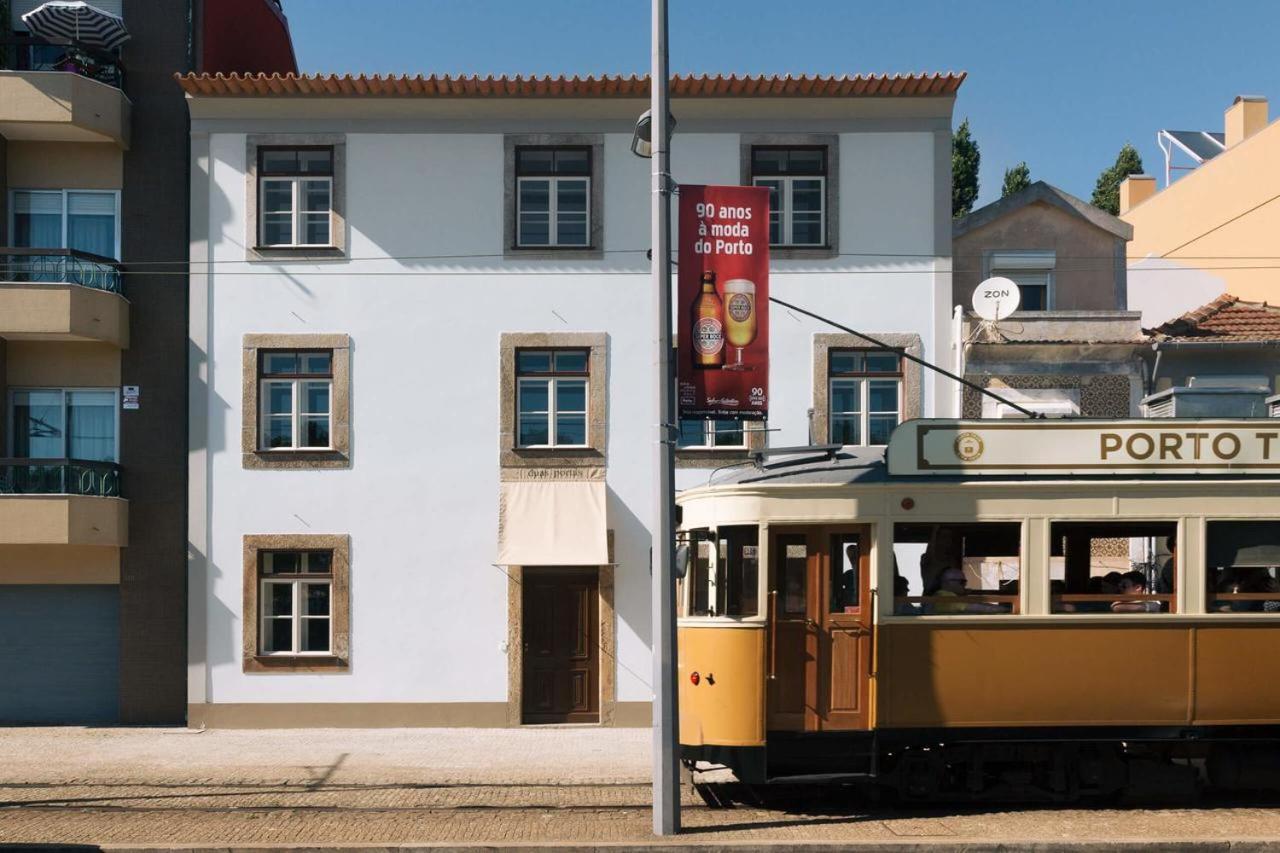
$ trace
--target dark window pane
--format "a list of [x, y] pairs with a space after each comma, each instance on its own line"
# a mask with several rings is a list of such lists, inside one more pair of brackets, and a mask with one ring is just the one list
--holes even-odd
[[588, 245], [587, 222], [585, 216], [579, 215], [557, 218], [556, 244], [563, 246], [584, 246]]
[[820, 222], [813, 220], [807, 221], [796, 217], [792, 223], [792, 245], [821, 245], [824, 241]]
[[269, 623], [269, 635], [266, 651], [273, 652], [285, 652], [292, 651], [292, 620], [286, 619], [271, 619]]
[[868, 389], [869, 401], [869, 411], [882, 413], [898, 411], [898, 392], [899, 386], [897, 380], [870, 380]]
[[298, 365], [297, 354], [293, 352], [268, 352], [263, 355], [263, 373], [268, 374], [292, 374], [297, 372]]
[[290, 214], [264, 214], [262, 241], [265, 246], [289, 245], [293, 244], [293, 221]]
[[557, 415], [556, 422], [556, 443], [560, 445], [586, 445], [586, 415], [574, 414], [572, 415]]
[[292, 585], [284, 583], [273, 583], [267, 585], [269, 596], [267, 616], [287, 616], [292, 614]]
[[293, 443], [291, 417], [273, 417], [268, 420], [266, 427], [266, 448], [284, 448], [291, 447]]
[[[265, 570], [269, 573], [278, 574], [299, 572], [301, 565], [301, 555], [297, 552], [271, 552], [265, 555]], [[271, 588], [275, 589], [287, 588], [276, 585]]]
[[518, 173], [548, 173], [553, 171], [553, 163], [554, 151], [550, 149], [539, 149], [521, 148], [516, 151]]
[[555, 368], [556, 372], [573, 373], [587, 373], [587, 351], [576, 350], [578, 351], [560, 351], [555, 353]]
[[311, 616], [330, 616], [330, 586], [325, 583], [307, 584], [305, 588], [306, 592], [303, 611], [304, 615]]
[[523, 413], [549, 411], [549, 380], [529, 380], [520, 383], [519, 404], [519, 411]]
[[307, 554], [307, 571], [311, 573], [329, 573], [332, 569], [332, 551], [314, 551]]
[[302, 356], [302, 372], [314, 375], [327, 375], [331, 373], [331, 353], [307, 353]]
[[309, 174], [332, 174], [332, 149], [313, 149], [311, 150], [301, 150], [297, 152], [298, 166], [299, 171]]
[[806, 610], [807, 566], [807, 547], [802, 536], [778, 536], [780, 566], [778, 573], [783, 612], [790, 614], [804, 614]]
[[301, 424], [303, 432], [303, 446], [315, 448], [327, 448], [330, 444], [330, 420], [328, 414], [319, 416], [309, 416], [301, 418]]
[[866, 365], [865, 368], [867, 372], [898, 372], [900, 363], [899, 357], [896, 353], [874, 352], [870, 352], [865, 354]]
[[302, 652], [326, 652], [330, 650], [329, 641], [329, 633], [330, 619], [309, 618], [303, 621], [302, 644]]
[[755, 148], [753, 152], [753, 174], [780, 174], [784, 172], [787, 160], [786, 152], [780, 149]]
[[787, 152], [787, 169], [790, 174], [825, 174], [825, 149], [795, 149]]
[[518, 243], [523, 246], [544, 246], [550, 244], [551, 225], [549, 215], [544, 213], [543, 214], [521, 215], [519, 223]]
[[832, 350], [830, 354], [830, 373], [833, 375], [859, 372], [863, 371], [863, 353], [852, 351], [844, 351]]
[[1047, 310], [1047, 285], [1023, 285], [1020, 287], [1021, 295], [1019, 311], [1042, 311]]
[[551, 371], [551, 353], [544, 351], [518, 351], [517, 356], [517, 372], [522, 373], [544, 373]]
[[551, 186], [549, 180], [524, 180], [520, 182], [519, 205], [521, 212], [546, 212], [550, 210], [550, 198]]
[[891, 434], [897, 423], [898, 419], [896, 414], [892, 415], [870, 415], [868, 445], [887, 445]]
[[556, 408], [558, 412], [573, 413], [585, 412], [587, 407], [586, 398], [586, 381], [559, 379], [556, 386]]
[[555, 171], [559, 174], [588, 174], [590, 169], [589, 152], [585, 149], [560, 149], [555, 152]]
[[526, 446], [549, 445], [549, 423], [546, 415], [523, 416], [519, 417], [519, 445]]
[[831, 412], [836, 413], [845, 413], [861, 411], [861, 380], [837, 380], [832, 382], [831, 399]]
[[557, 197], [557, 210], [559, 214], [572, 213], [585, 213], [587, 209], [587, 182], [583, 180], [559, 180], [556, 185]]
[[860, 420], [857, 416], [851, 417], [833, 416], [831, 422], [831, 442], [836, 444], [849, 445], [861, 445], [861, 438]]
[[858, 536], [841, 535], [832, 538], [832, 549], [830, 590], [831, 594], [830, 613], [842, 613], [851, 609], [856, 610], [859, 605], [860, 593], [860, 540]]
[[678, 440], [678, 445], [683, 447], [702, 446], [705, 439], [705, 422], [701, 419], [694, 419], [686, 418], [680, 420], [680, 430]]
[[714, 437], [712, 442], [714, 446], [740, 446], [744, 444], [743, 424], [740, 419], [719, 419], [714, 421]]
[[293, 149], [261, 149], [262, 172], [296, 172], [298, 168], [298, 152]]

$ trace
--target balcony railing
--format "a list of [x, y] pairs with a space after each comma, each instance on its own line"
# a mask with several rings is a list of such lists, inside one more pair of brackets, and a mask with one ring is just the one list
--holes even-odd
[[67, 495], [105, 497], [120, 497], [121, 469], [116, 463], [69, 459], [0, 458], [0, 495]]
[[0, 39], [0, 66], [7, 70], [20, 71], [61, 71], [73, 73], [118, 88], [123, 88], [124, 74], [119, 58], [115, 53], [70, 39], [37, 37], [28, 35], [15, 35]]
[[121, 275], [118, 262], [110, 258], [72, 249], [57, 249], [0, 247], [0, 281], [7, 282], [71, 283], [122, 295]]

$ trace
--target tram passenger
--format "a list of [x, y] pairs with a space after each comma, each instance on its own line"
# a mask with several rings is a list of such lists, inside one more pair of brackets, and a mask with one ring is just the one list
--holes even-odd
[[[1119, 587], [1120, 594], [1127, 596], [1145, 596], [1147, 592], [1147, 584], [1145, 575], [1141, 571], [1133, 570], [1122, 575]], [[1123, 599], [1113, 602], [1110, 609], [1114, 612], [1159, 612], [1161, 608], [1161, 602], [1157, 601], [1127, 599]]]
[[1170, 556], [1162, 564], [1157, 581], [1157, 592], [1163, 594], [1173, 594], [1175, 585], [1173, 581], [1177, 557], [1175, 536], [1169, 536], [1166, 540], [1166, 546]]
[[938, 598], [955, 599], [936, 602], [931, 605], [931, 612], [938, 615], [962, 613], [967, 612], [966, 603], [959, 599], [965, 594], [967, 582], [962, 569], [956, 568], [943, 571], [939, 578], [939, 587], [933, 595]]
[[894, 590], [894, 615], [916, 616], [921, 614], [920, 607], [916, 604], [905, 600], [909, 593], [909, 581], [903, 576], [896, 573], [896, 558], [895, 561]]
[[954, 531], [948, 527], [939, 525], [934, 527], [928, 546], [920, 559], [921, 578], [924, 596], [934, 596], [942, 587], [942, 577], [945, 572], [953, 569], [962, 571], [960, 545]]

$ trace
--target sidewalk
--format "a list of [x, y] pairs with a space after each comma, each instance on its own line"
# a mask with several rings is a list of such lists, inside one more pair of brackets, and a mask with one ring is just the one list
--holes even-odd
[[[650, 844], [649, 731], [576, 727], [539, 729], [191, 731], [174, 729], [0, 729], [0, 843], [96, 844], [119, 848], [163, 847], [226, 848], [325, 846], [481, 845], [496, 850], [532, 845], [619, 849]], [[1139, 842], [1149, 849], [1225, 849], [1280, 839], [1280, 809], [1274, 805], [1219, 808], [1138, 809], [964, 808], [895, 809], [830, 791], [728, 809], [709, 809], [690, 791], [685, 791], [684, 832], [674, 843], [705, 849], [791, 849], [822, 844], [903, 851], [927, 843], [962, 849], [1114, 849]]]

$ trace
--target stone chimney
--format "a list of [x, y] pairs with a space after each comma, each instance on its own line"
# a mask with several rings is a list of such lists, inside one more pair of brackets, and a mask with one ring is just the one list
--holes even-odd
[[1119, 212], [1122, 217], [1131, 209], [1154, 195], [1157, 190], [1156, 177], [1143, 174], [1134, 174], [1125, 178], [1119, 186]]
[[1242, 95], [1236, 97], [1231, 107], [1226, 110], [1224, 122], [1225, 144], [1228, 149], [1245, 140], [1266, 126], [1268, 122], [1268, 103], [1266, 97]]

